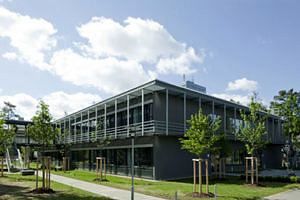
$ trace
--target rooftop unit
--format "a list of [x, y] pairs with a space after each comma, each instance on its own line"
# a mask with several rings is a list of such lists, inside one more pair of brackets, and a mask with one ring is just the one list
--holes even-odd
[[182, 86], [186, 88], [201, 92], [202, 93], [206, 93], [206, 88], [200, 85], [196, 84], [192, 81], [187, 80]]

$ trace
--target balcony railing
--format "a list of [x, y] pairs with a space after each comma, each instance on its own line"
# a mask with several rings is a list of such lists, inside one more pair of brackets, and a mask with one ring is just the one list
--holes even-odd
[[[101, 138], [123, 138], [128, 137], [129, 132], [127, 128], [127, 126], [119, 126], [116, 128], [109, 128], [105, 129], [97, 130], [97, 135], [95, 131], [85, 132], [80, 133], [80, 132], [75, 133], [71, 131], [71, 134], [64, 137], [64, 136], [60, 138], [60, 143], [74, 143], [91, 142], [96, 141]], [[182, 135], [183, 137], [184, 131], [184, 127], [183, 123], [177, 123], [169, 122], [168, 125], [168, 131], [167, 133], [166, 128], [167, 126], [165, 121], [164, 121], [150, 120], [152, 121], [147, 121], [142, 125], [141, 121], [140, 123], [130, 124], [130, 126], [134, 126], [140, 128], [138, 129], [140, 130], [136, 131], [136, 136], [159, 135]]]

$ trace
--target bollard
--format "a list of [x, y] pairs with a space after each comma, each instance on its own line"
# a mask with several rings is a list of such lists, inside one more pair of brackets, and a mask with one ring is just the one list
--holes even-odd
[[175, 191], [175, 200], [177, 200], [177, 191]]
[[216, 200], [217, 198], [217, 188], [215, 183], [214, 188], [214, 199]]

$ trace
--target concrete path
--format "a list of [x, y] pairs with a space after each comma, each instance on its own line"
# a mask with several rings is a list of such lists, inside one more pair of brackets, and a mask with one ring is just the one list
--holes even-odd
[[267, 197], [266, 197], [261, 200], [299, 200], [300, 198], [300, 188], [296, 189], [284, 192], [277, 194]]
[[[69, 178], [62, 176], [51, 174], [51, 180], [67, 185], [80, 189], [96, 194], [107, 197], [117, 200], [130, 200], [131, 198], [131, 192], [129, 191], [115, 188], [101, 185], [100, 184], [90, 183], [88, 182], [75, 179]], [[163, 199], [151, 196], [138, 193], [135, 193], [135, 199], [140, 200], [163, 200]], [[41, 175], [40, 172], [39, 175]]]

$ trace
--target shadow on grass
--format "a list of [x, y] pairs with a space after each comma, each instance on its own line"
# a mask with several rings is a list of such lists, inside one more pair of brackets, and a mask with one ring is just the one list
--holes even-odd
[[[209, 183], [210, 185], [219, 184], [224, 184], [243, 185], [246, 183], [245, 180], [240, 178], [241, 177], [230, 176], [226, 176], [225, 180], [218, 180], [218, 178], [214, 177], [209, 177]], [[259, 183], [263, 185], [264, 187], [277, 188], [283, 187], [293, 183], [279, 182], [261, 181], [259, 179]], [[193, 179], [192, 177], [190, 178], [179, 179], [173, 180], [168, 180], [171, 182], [185, 183], [189, 184], [193, 184]], [[203, 184], [205, 184], [206, 183], [204, 175], [202, 178]], [[197, 183], [198, 181], [198, 176], [197, 178]], [[249, 179], [249, 183], [250, 181], [252, 179]]]
[[108, 198], [104, 197], [97, 197], [91, 196], [81, 195], [66, 193], [62, 191], [57, 191], [56, 193], [52, 194], [36, 194], [30, 193], [30, 192], [32, 188], [28, 187], [18, 186], [7, 185], [2, 183], [0, 185], [0, 199], [5, 196], [5, 198], [10, 199], [15, 199], [13, 198], [22, 199], [31, 199], [33, 198], [39, 200], [50, 200], [48, 199], [55, 200], [104, 200], [108, 200]]

